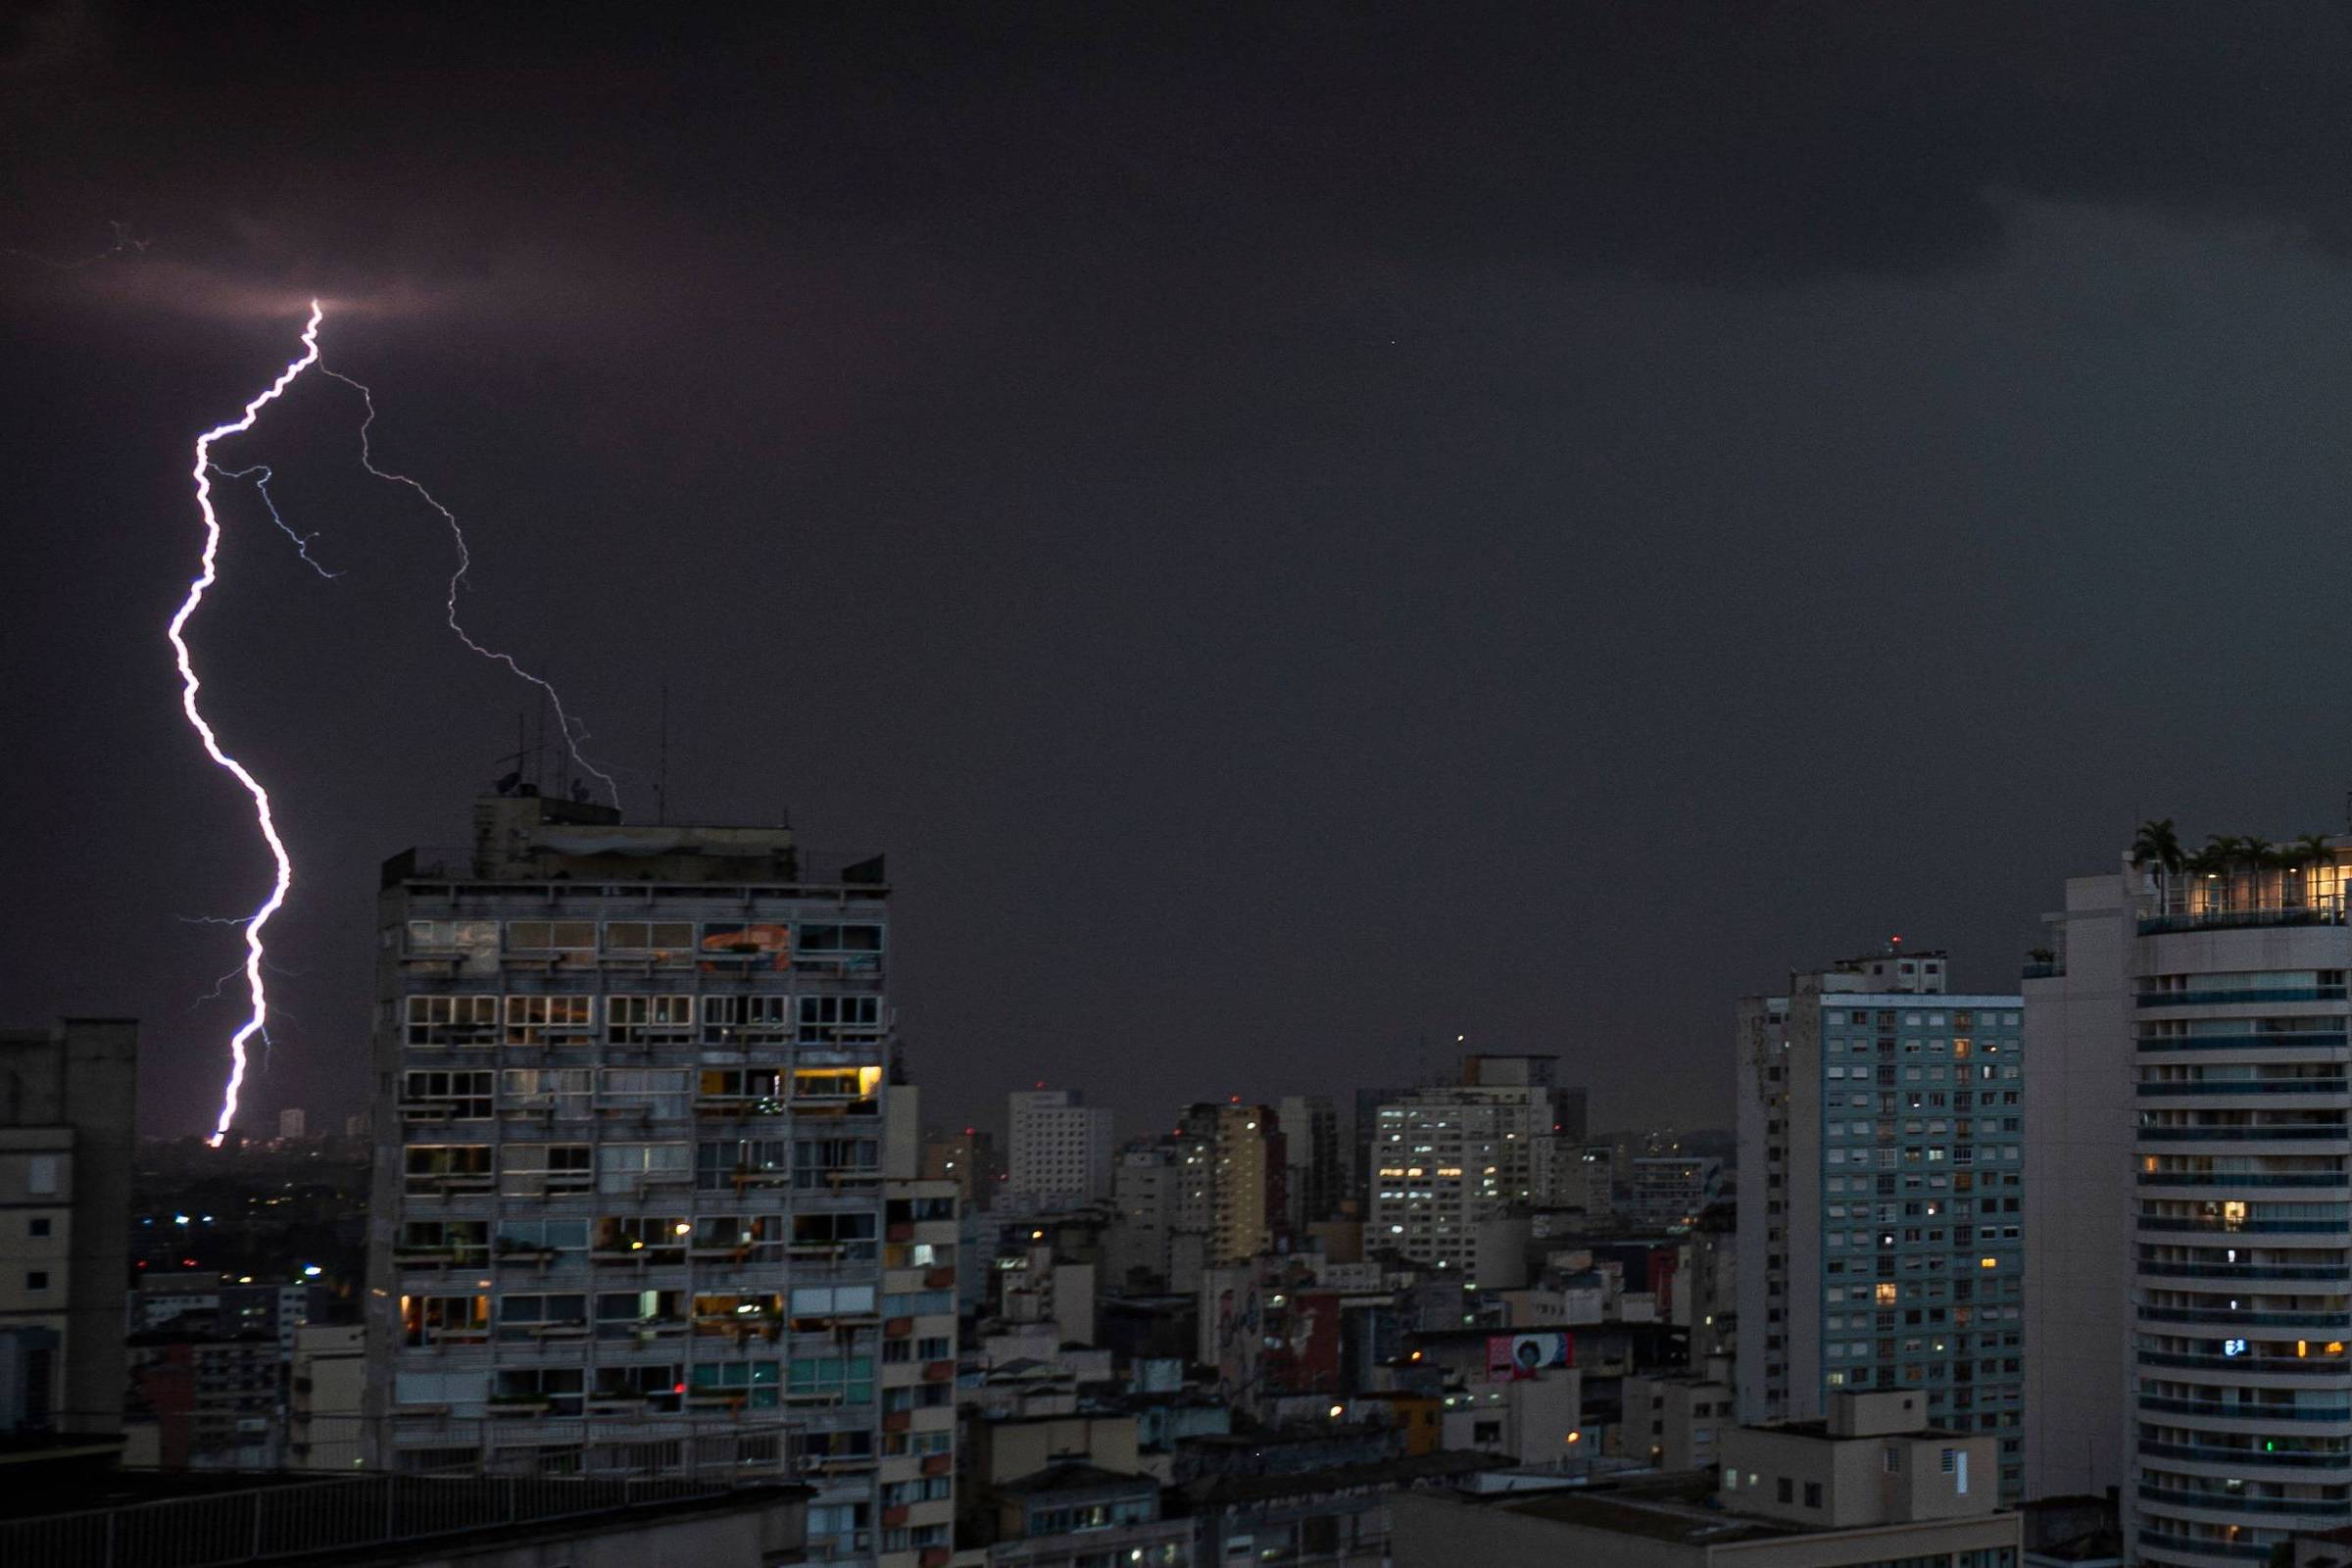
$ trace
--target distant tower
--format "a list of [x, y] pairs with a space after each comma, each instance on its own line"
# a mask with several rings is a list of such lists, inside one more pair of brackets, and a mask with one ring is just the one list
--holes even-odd
[[304, 1109], [298, 1107], [282, 1109], [278, 1114], [278, 1139], [283, 1140], [298, 1140], [306, 1137], [306, 1118]]

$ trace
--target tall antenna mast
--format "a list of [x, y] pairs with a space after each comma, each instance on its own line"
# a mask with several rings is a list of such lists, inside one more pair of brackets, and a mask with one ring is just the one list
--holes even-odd
[[667, 683], [663, 681], [660, 691], [660, 718], [659, 768], [657, 788], [657, 825], [666, 825], [666, 780], [668, 757], [668, 700]]

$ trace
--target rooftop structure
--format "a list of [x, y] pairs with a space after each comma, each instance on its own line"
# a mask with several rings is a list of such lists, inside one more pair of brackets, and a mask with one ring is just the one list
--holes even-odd
[[1643, 1568], [1701, 1568], [1718, 1563], [1748, 1568], [1877, 1568], [1888, 1562], [1952, 1564], [1959, 1568], [1996, 1568], [2017, 1562], [2021, 1539], [2019, 1515], [1999, 1511], [1989, 1474], [1996, 1467], [1997, 1442], [1989, 1435], [1955, 1435], [1920, 1427], [1919, 1394], [1840, 1394], [1825, 1420], [1723, 1431], [1720, 1481], [1703, 1471], [1596, 1488], [1499, 1494], [1487, 1502], [1416, 1493], [1395, 1498], [1396, 1568], [1442, 1568], [1468, 1561], [1490, 1568], [1544, 1568], [1563, 1562], [1642, 1564]]

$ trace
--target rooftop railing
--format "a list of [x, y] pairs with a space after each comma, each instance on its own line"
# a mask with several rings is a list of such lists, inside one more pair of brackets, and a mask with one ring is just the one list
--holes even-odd
[[507, 1528], [546, 1525], [633, 1509], [722, 1497], [735, 1488], [726, 1478], [436, 1477], [366, 1474], [0, 1522], [0, 1563], [43, 1564], [43, 1568], [196, 1568], [378, 1548]]

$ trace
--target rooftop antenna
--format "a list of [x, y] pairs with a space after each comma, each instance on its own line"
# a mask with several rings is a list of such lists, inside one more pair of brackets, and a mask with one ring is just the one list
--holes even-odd
[[666, 681], [662, 681], [660, 691], [660, 727], [658, 782], [656, 790], [658, 825], [666, 825], [666, 779], [668, 757], [668, 694]]

